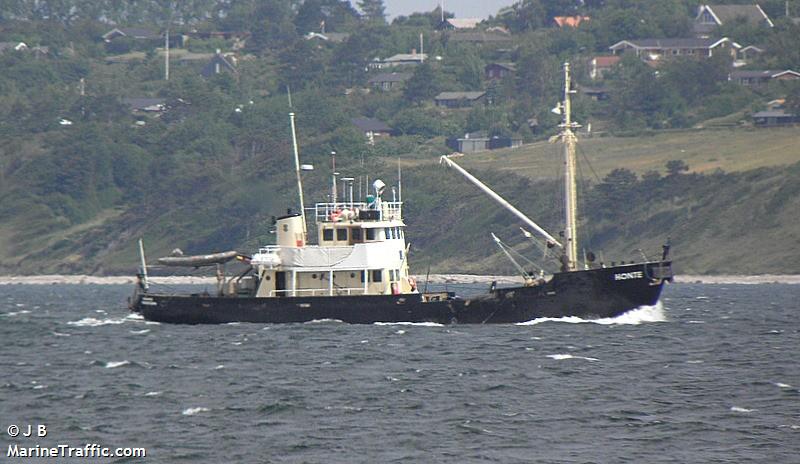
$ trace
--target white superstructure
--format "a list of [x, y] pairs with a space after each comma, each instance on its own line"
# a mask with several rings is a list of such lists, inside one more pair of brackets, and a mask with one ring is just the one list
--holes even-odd
[[276, 222], [276, 245], [263, 247], [251, 259], [251, 265], [255, 268], [258, 281], [257, 297], [371, 295], [417, 293], [416, 284], [409, 274], [402, 208], [402, 202], [382, 202], [379, 197], [371, 203], [355, 202], [318, 203], [313, 209], [317, 227], [317, 246], [306, 243], [302, 216], [298, 213], [278, 218]]

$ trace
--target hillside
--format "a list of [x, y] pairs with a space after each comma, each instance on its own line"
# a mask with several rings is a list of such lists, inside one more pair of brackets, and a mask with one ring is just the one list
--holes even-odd
[[[687, 138], [706, 136], [708, 150], [701, 155], [690, 148], [684, 158], [690, 162], [717, 158], [712, 171], [641, 179], [619, 186], [607, 182], [585, 187], [581, 209], [588, 213], [582, 225], [584, 244], [609, 261], [638, 258], [640, 249], [653, 256], [667, 237], [671, 237], [678, 272], [704, 274], [800, 273], [800, 224], [795, 213], [800, 210], [800, 166], [797, 155], [785, 150], [786, 141], [797, 136], [796, 128], [758, 133], [747, 130], [716, 132], [662, 134], [643, 138], [599, 139], [613, 157], [593, 160], [598, 176], [605, 176], [615, 156], [625, 166], [639, 166], [638, 172], [658, 169], [664, 174], [663, 163], [649, 157], [659, 150], [663, 154], [687, 143]], [[197, 253], [235, 248], [247, 252], [271, 241], [269, 217], [296, 203], [290, 170], [257, 183], [236, 174], [195, 194], [189, 192], [181, 202], [147, 207], [107, 207], [74, 226], [47, 225], [44, 231], [37, 228], [36, 209], [0, 224], [0, 273], [130, 273], [136, 268], [136, 238], [144, 237], [149, 256], [163, 256], [176, 247]], [[454, 172], [433, 165], [434, 157], [417, 167], [406, 167], [403, 173], [411, 261], [415, 271], [470, 273], [513, 273], [513, 269], [488, 237], [490, 230], [536, 262], [540, 253], [520, 235], [517, 221]], [[473, 172], [550, 230], [557, 231], [561, 216], [558, 206], [559, 187], [546, 176], [532, 173], [557, 171], [555, 165], [542, 170], [522, 161], [540, 147], [559, 157], [552, 147], [535, 146], [504, 154], [519, 168], [509, 169], [505, 162], [487, 163], [489, 158], [503, 158], [496, 153], [476, 155], [463, 159]], [[317, 199], [327, 180], [326, 168], [322, 167], [306, 177], [306, 198]], [[752, 164], [753, 154], [742, 141], [754, 135], [762, 153], [785, 153], [758, 158], [757, 169], [741, 169]], [[396, 177], [391, 160], [377, 162], [370, 167], [390, 183]], [[739, 140], [741, 149], [733, 150], [721, 140]], [[342, 166], [342, 172], [361, 172], [353, 164]], [[640, 158], [631, 154], [643, 146], [646, 154]], [[292, 166], [287, 152], [285, 167]]]
[[[745, 171], [759, 168], [793, 164], [800, 160], [800, 127], [761, 129], [748, 128], [658, 132], [638, 137], [581, 137], [578, 156], [589, 163], [599, 176], [604, 176], [613, 169], [624, 167], [641, 175], [651, 170], [663, 170], [667, 160], [682, 160], [688, 164], [691, 172], [706, 173], [719, 169], [729, 172]], [[466, 167], [481, 169], [491, 168], [511, 172], [533, 179], [550, 178], [560, 171], [563, 160], [557, 148], [546, 142], [538, 142], [516, 149], [498, 150], [474, 154], [464, 158]]]

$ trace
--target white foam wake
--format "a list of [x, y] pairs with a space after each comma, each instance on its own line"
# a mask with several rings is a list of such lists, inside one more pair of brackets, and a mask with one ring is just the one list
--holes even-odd
[[81, 326], [95, 327], [99, 326], [115, 324], [123, 324], [126, 320], [126, 318], [114, 319], [99, 319], [89, 317], [91, 318], [86, 318], [76, 321], [71, 321], [67, 322], [68, 325]]
[[546, 322], [581, 323], [591, 323], [603, 325], [638, 325], [642, 323], [657, 322], [663, 322], [667, 320], [663, 309], [663, 305], [660, 301], [652, 306], [641, 306], [612, 318], [590, 319], [585, 319], [575, 316], [570, 316], [558, 318], [539, 318], [529, 321], [515, 324], [517, 325], [535, 325]]

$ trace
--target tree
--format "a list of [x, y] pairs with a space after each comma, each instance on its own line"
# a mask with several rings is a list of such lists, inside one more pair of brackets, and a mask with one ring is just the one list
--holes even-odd
[[427, 62], [418, 66], [410, 79], [406, 82], [404, 90], [404, 96], [407, 100], [418, 103], [423, 101], [433, 99], [441, 90], [439, 84], [439, 77], [431, 65]]
[[689, 165], [682, 160], [671, 160], [666, 163], [667, 172], [669, 176], [676, 176], [680, 174], [689, 170]]
[[297, 12], [294, 22], [297, 29], [298, 33], [303, 34], [313, 31], [340, 32], [354, 28], [357, 21], [358, 14], [348, 1], [336, 0], [307, 0], [302, 3]]
[[616, 168], [603, 178], [602, 183], [598, 184], [596, 188], [608, 201], [615, 202], [624, 202], [628, 194], [637, 182], [637, 175], [633, 172], [625, 168]]
[[364, 18], [370, 23], [385, 24], [385, 7], [382, 0], [359, 0], [358, 6], [362, 13]]

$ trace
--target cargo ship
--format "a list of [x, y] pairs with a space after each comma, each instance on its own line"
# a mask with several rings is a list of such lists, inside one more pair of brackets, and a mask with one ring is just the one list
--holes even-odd
[[[134, 295], [129, 300], [130, 309], [151, 321], [192, 324], [243, 322], [264, 323], [300, 323], [318, 320], [334, 320], [350, 323], [398, 322], [455, 324], [518, 323], [544, 317], [555, 318], [574, 316], [587, 319], [614, 317], [639, 307], [656, 305], [663, 287], [673, 276], [668, 244], [664, 246], [659, 259], [607, 265], [597, 262], [592, 253], [583, 253], [582, 261], [578, 256], [575, 130], [580, 126], [571, 120], [570, 102], [571, 90], [568, 62], [564, 67], [565, 81], [564, 98], [557, 108], [563, 116], [560, 133], [555, 138], [564, 145], [565, 183], [565, 228], [558, 240], [457, 164], [455, 155], [442, 157], [441, 163], [457, 171], [535, 231], [547, 249], [558, 255], [560, 270], [551, 274], [529, 272], [519, 266], [524, 281], [521, 285], [502, 287], [493, 284], [481, 295], [465, 297], [449, 291], [422, 291], [409, 271], [408, 252], [403, 215], [402, 189], [398, 184], [399, 198], [384, 199], [386, 184], [378, 179], [371, 186], [372, 192], [363, 201], [354, 198], [351, 178], [349, 194], [339, 195], [334, 171], [330, 200], [305, 209], [294, 117], [290, 116], [300, 208], [275, 219], [276, 243], [249, 255], [233, 251], [199, 256], [170, 256], [159, 260], [161, 265], [194, 267], [216, 266], [218, 283], [215, 293], [178, 293], [153, 291], [150, 287], [144, 251], [140, 240], [141, 266]], [[236, 259], [245, 264], [245, 271], [227, 277], [222, 270], [225, 263]], [[316, 223], [313, 245], [309, 239], [307, 215]], [[493, 238], [517, 265], [501, 241], [492, 234]]]

